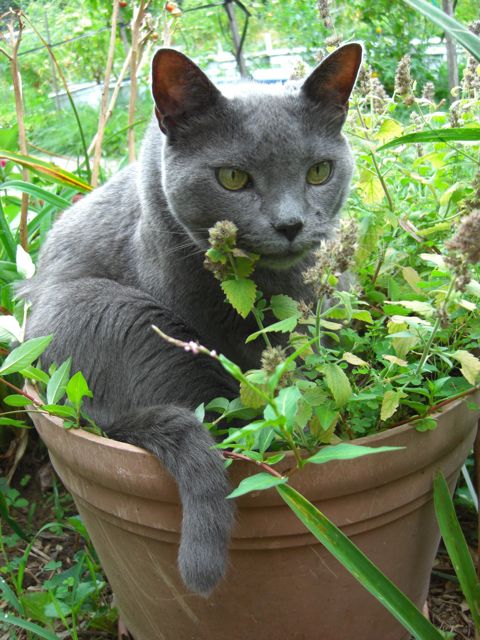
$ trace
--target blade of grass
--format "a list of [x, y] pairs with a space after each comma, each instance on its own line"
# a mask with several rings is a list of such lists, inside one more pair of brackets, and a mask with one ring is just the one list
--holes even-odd
[[61, 640], [59, 636], [48, 630], [43, 628], [36, 624], [29, 621], [6, 614], [2, 612], [0, 614], [0, 622], [2, 622], [6, 625], [16, 626], [27, 631], [30, 631], [36, 635], [35, 637], [44, 639], [45, 640]]
[[61, 184], [59, 185], [73, 187], [79, 191], [86, 192], [93, 190], [91, 186], [76, 175], [65, 170], [55, 164], [43, 161], [33, 156], [14, 153], [0, 148], [0, 158], [9, 160], [24, 167], [54, 183]]
[[12, 262], [16, 263], [16, 244], [5, 215], [1, 200], [0, 201], [0, 241], [8, 257]]
[[366, 589], [418, 640], [443, 640], [443, 636], [422, 614], [415, 606], [341, 531], [321, 512], [303, 496], [289, 485], [280, 485], [275, 488], [287, 504], [302, 522], [325, 547], [362, 585]]
[[0, 184], [0, 189], [15, 189], [29, 194], [35, 197], [46, 201], [62, 210], [69, 208], [71, 206], [71, 202], [62, 197], [52, 193], [36, 185], [20, 180], [11, 180]]
[[480, 127], [466, 127], [462, 128], [448, 128], [435, 130], [435, 129], [417, 132], [396, 138], [381, 146], [376, 150], [379, 151], [405, 144], [427, 142], [445, 142], [449, 141], [470, 142], [480, 142]]
[[423, 15], [429, 20], [434, 23], [454, 38], [474, 56], [480, 62], [480, 38], [470, 31], [460, 23], [453, 18], [449, 16], [440, 9], [431, 3], [424, 0], [402, 0], [408, 5]]
[[480, 632], [480, 582], [477, 577], [473, 561], [460, 525], [458, 521], [452, 499], [444, 476], [439, 471], [434, 478], [434, 500], [435, 510], [441, 534], [456, 574], [459, 580], [463, 593], [468, 604], [477, 633]]

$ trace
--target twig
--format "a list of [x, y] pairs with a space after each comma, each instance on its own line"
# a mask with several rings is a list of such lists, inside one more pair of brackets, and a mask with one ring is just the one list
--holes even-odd
[[[474, 484], [477, 496], [478, 496], [480, 500], [480, 421], [479, 421], [477, 433], [476, 438], [474, 444]], [[480, 509], [477, 512], [477, 565], [476, 569], [478, 578], [480, 579]]]
[[96, 136], [92, 171], [91, 184], [93, 187], [97, 187], [99, 177], [102, 147], [103, 138], [107, 119], [107, 109], [109, 94], [110, 77], [113, 65], [113, 60], [115, 51], [116, 33], [119, 9], [119, 0], [113, 0], [113, 7], [111, 21], [111, 25], [110, 40], [104, 79], [104, 83], [99, 116], [98, 128]]
[[4, 378], [0, 378], [0, 382], [1, 382], [13, 390], [22, 395], [29, 400], [35, 405], [38, 406], [42, 406], [42, 403], [37, 401], [37, 400], [21, 389], [8, 381]]
[[[7, 25], [10, 41], [12, 44], [12, 51], [10, 55], [5, 49], [1, 48], [0, 52], [7, 57], [10, 65], [10, 70], [12, 78], [15, 101], [16, 116], [18, 127], [18, 136], [19, 148], [22, 155], [27, 155], [28, 153], [24, 115], [24, 108], [22, 86], [22, 81], [18, 61], [18, 52], [22, 37], [24, 25], [21, 11], [10, 9], [9, 13], [3, 14], [2, 18], [9, 16], [10, 18]], [[19, 231], [21, 247], [28, 252], [28, 231], [27, 226], [28, 204], [29, 199], [27, 193], [23, 192], [21, 198], [21, 207]], [[22, 171], [22, 177], [25, 182], [29, 182], [29, 174], [27, 169], [23, 166]], [[14, 23], [16, 22], [18, 26], [18, 30], [15, 34]]]
[[131, 28], [131, 45], [130, 68], [130, 94], [128, 116], [128, 146], [129, 162], [135, 161], [135, 133], [132, 125], [135, 119], [135, 105], [137, 93], [137, 74], [139, 61], [141, 56], [140, 47], [140, 30], [145, 14], [146, 9], [148, 5], [148, 0], [141, 0], [139, 7], [134, 12]]
[[244, 455], [235, 452], [223, 451], [223, 455], [225, 458], [236, 459], [253, 463], [260, 467], [270, 474], [276, 477], [281, 478], [285, 477], [277, 471], [274, 468], [263, 462], [257, 461]]

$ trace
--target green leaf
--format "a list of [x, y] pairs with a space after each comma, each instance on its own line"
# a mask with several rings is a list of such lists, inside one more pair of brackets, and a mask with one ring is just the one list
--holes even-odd
[[454, 507], [446, 480], [439, 471], [434, 478], [434, 504], [440, 531], [456, 574], [469, 607], [476, 630], [480, 629], [480, 582], [477, 577], [472, 558], [461, 527], [456, 516]]
[[83, 375], [79, 370], [68, 382], [66, 388], [66, 392], [68, 399], [77, 409], [81, 404], [83, 398], [88, 397], [92, 398], [93, 396]]
[[359, 181], [356, 186], [361, 195], [363, 202], [367, 205], [378, 204], [382, 202], [385, 195], [381, 182], [377, 176], [370, 171], [364, 169], [361, 174]]
[[297, 316], [298, 318], [299, 313], [298, 308], [298, 304], [295, 300], [290, 297], [286, 295], [281, 294], [279, 295], [275, 295], [271, 297], [270, 304], [273, 313], [278, 320], [284, 320], [293, 316]]
[[1, 417], [0, 415], [0, 426], [12, 426], [18, 428], [30, 428], [30, 426], [25, 423], [25, 422], [7, 417]]
[[67, 384], [70, 376], [71, 358], [68, 358], [52, 375], [47, 385], [46, 395], [48, 404], [56, 404], [64, 396]]
[[477, 61], [480, 61], [480, 38], [470, 31], [455, 19], [449, 16], [443, 11], [431, 3], [424, 0], [402, 0], [408, 5], [425, 16], [429, 20], [434, 23], [448, 33], [470, 52]]
[[52, 336], [34, 338], [25, 342], [11, 352], [7, 357], [0, 368], [0, 375], [6, 375], [20, 371], [34, 362], [45, 350], [52, 340]]
[[395, 120], [386, 118], [382, 123], [375, 137], [377, 139], [382, 142], [387, 142], [392, 139], [402, 134], [403, 128], [401, 124]]
[[14, 394], [4, 397], [3, 402], [9, 406], [18, 407], [23, 407], [32, 404], [31, 400], [20, 394]]
[[226, 497], [230, 499], [243, 495], [252, 491], [259, 491], [268, 489], [279, 485], [284, 484], [289, 480], [285, 477], [277, 477], [265, 472], [263, 472], [244, 479], [240, 483], [237, 488]]
[[433, 316], [435, 312], [434, 307], [429, 303], [416, 300], [403, 300], [394, 302], [390, 301], [385, 301], [385, 304], [392, 305], [400, 306], [419, 314], [421, 316], [428, 318]]
[[403, 391], [399, 390], [397, 391], [389, 390], [385, 392], [382, 402], [381, 411], [381, 421], [385, 421], [393, 416], [397, 409], [402, 398], [406, 397], [406, 395]]
[[221, 286], [226, 296], [228, 301], [239, 314], [245, 319], [252, 310], [254, 306], [256, 294], [256, 286], [253, 281], [245, 279], [233, 279], [231, 280], [226, 280], [221, 283]]
[[418, 640], [443, 640], [441, 633], [431, 624], [415, 606], [329, 519], [304, 497], [289, 485], [277, 486], [278, 493], [306, 527], [345, 568], [385, 607]]
[[3, 577], [0, 577], [0, 590], [3, 596], [3, 600], [4, 600], [19, 613], [22, 615], [24, 614], [23, 608], [15, 593], [14, 592], [4, 579]]
[[436, 130], [429, 130], [408, 134], [394, 139], [377, 149], [377, 151], [383, 150], [404, 144], [428, 142], [448, 142], [455, 141], [464, 142], [480, 141], [480, 127], [472, 128], [448, 128]]
[[404, 447], [392, 447], [388, 446], [372, 447], [357, 445], [346, 443], [335, 445], [330, 445], [321, 449], [312, 456], [306, 459], [305, 462], [310, 462], [316, 464], [322, 464], [334, 460], [349, 460], [377, 453], [401, 450]]
[[19, 372], [24, 378], [41, 382], [47, 385], [50, 379], [48, 374], [40, 369], [30, 365]]
[[72, 418], [77, 419], [77, 412], [73, 407], [65, 405], [50, 404], [46, 404], [41, 406], [41, 410], [42, 409], [53, 415], [63, 418]]
[[342, 407], [346, 405], [351, 397], [353, 392], [349, 381], [343, 369], [338, 364], [326, 364], [321, 367], [321, 370], [325, 376], [326, 383], [336, 402], [338, 407]]
[[205, 411], [212, 411], [218, 413], [223, 413], [227, 411], [230, 403], [229, 400], [223, 397], [217, 397], [210, 401], [205, 407]]
[[30, 631], [35, 634], [36, 634], [35, 638], [40, 638], [44, 640], [61, 640], [59, 636], [48, 630], [43, 628], [36, 624], [32, 622], [18, 618], [14, 616], [8, 615], [1, 612], [0, 615], [0, 621], [4, 623], [5, 625], [16, 626], [25, 630]]
[[461, 373], [470, 384], [475, 385], [480, 373], [480, 361], [477, 357], [465, 350], [458, 350], [451, 354], [454, 359], [461, 363]]
[[272, 324], [248, 336], [245, 342], [247, 343], [251, 342], [261, 335], [267, 333], [272, 332], [276, 332], [287, 333], [293, 331], [297, 324], [298, 316], [292, 316], [290, 317]]

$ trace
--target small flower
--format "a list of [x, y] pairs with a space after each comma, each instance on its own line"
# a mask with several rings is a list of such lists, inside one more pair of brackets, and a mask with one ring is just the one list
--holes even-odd
[[331, 47], [335, 48], [339, 46], [341, 42], [341, 38], [337, 34], [333, 34], [329, 36], [328, 36], [325, 41], [325, 45], [327, 48], [331, 48]]
[[2, 169], [6, 167], [7, 162], [6, 159], [0, 159], [0, 166]]
[[230, 273], [229, 267], [226, 263], [216, 262], [213, 261], [206, 255], [203, 265], [206, 270], [211, 271], [216, 279], [222, 281], [228, 278]]
[[435, 94], [435, 86], [433, 82], [429, 81], [427, 81], [424, 86], [423, 89], [422, 98], [427, 101], [432, 103], [434, 102]]
[[467, 216], [462, 219], [454, 236], [446, 245], [449, 250], [458, 252], [463, 255], [466, 261], [471, 264], [476, 264], [480, 262], [480, 209], [475, 209]]
[[223, 220], [216, 223], [209, 231], [209, 242], [212, 247], [216, 249], [232, 248], [236, 245], [238, 227], [232, 222], [227, 220]]

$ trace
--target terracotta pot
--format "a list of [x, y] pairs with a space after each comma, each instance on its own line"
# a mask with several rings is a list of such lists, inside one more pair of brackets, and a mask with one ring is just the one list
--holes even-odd
[[[75, 500], [115, 594], [120, 614], [136, 640], [343, 640], [407, 640], [409, 633], [323, 549], [273, 490], [246, 495], [238, 500], [238, 520], [231, 543], [229, 569], [225, 580], [207, 600], [187, 592], [180, 579], [176, 564], [181, 514], [176, 484], [153, 456], [136, 447], [95, 436], [80, 430], [63, 430], [61, 420], [32, 414], [37, 429], [48, 448], [54, 467]], [[442, 470], [452, 489], [475, 436], [478, 415], [467, 408], [467, 402], [455, 401], [443, 409], [436, 430], [420, 433], [408, 424], [358, 441], [363, 444], [405, 446], [405, 450], [318, 465], [309, 465], [292, 479], [292, 485], [314, 502], [421, 608], [426, 600], [431, 569], [439, 541], [432, 499], [432, 478], [438, 469]], [[237, 484], [241, 478], [259, 471], [253, 464], [234, 463], [231, 468], [232, 483]], [[286, 459], [277, 468], [290, 465]]]

